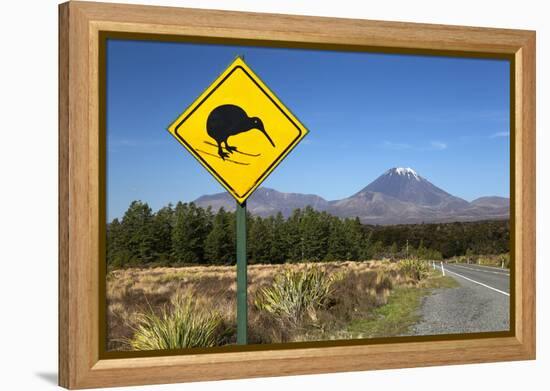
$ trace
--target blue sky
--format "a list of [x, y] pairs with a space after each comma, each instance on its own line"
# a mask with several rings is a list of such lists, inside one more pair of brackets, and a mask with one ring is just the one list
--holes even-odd
[[107, 205], [108, 219], [122, 216], [132, 199], [145, 201], [155, 210], [171, 202], [191, 201], [203, 194], [225, 191], [166, 130], [167, 126], [220, 74], [237, 55], [243, 55], [247, 63], [309, 129], [310, 133], [262, 185], [286, 192], [314, 193], [330, 200], [353, 195], [392, 166], [411, 167], [431, 182], [452, 194], [469, 200], [488, 195], [509, 196], [509, 62], [502, 60], [493, 60], [234, 46], [109, 40], [107, 46]]

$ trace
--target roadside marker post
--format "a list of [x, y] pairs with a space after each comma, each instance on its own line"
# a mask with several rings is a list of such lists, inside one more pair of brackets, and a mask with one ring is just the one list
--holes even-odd
[[308, 130], [253, 71], [244, 61], [243, 57], [237, 57], [199, 97], [169, 126], [168, 130], [182, 145], [228, 192], [236, 201], [236, 260], [237, 282], [237, 344], [247, 344], [248, 311], [247, 307], [246, 200], [307, 134]]
[[441, 265], [442, 275], [445, 276], [445, 271], [442, 260], [441, 263]]

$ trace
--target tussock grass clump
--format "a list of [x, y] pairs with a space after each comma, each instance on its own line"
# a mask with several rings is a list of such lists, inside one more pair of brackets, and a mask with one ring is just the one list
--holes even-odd
[[189, 294], [176, 293], [171, 300], [171, 308], [164, 306], [158, 315], [151, 310], [147, 313], [137, 314], [133, 337], [127, 342], [135, 350], [150, 350], [173, 349], [200, 347], [210, 347], [218, 345], [221, 336], [222, 320], [221, 314], [216, 311], [209, 311], [204, 308], [200, 308]]
[[270, 286], [259, 289], [255, 301], [256, 308], [274, 315], [282, 317], [286, 319], [295, 325], [301, 322], [302, 318], [307, 315], [314, 320], [316, 310], [326, 306], [332, 291], [333, 285], [338, 275], [329, 275], [326, 271], [316, 267], [311, 267], [301, 270], [285, 269], [282, 274], [276, 276], [273, 282]]
[[416, 281], [420, 281], [428, 277], [430, 271], [430, 267], [428, 262], [423, 260], [413, 259], [405, 259], [400, 261], [399, 261], [398, 265], [401, 272], [408, 277]]

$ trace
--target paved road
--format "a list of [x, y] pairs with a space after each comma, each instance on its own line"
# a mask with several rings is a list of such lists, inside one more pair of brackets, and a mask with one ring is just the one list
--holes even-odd
[[443, 266], [447, 274], [458, 280], [462, 280], [468, 278], [479, 283], [484, 284], [491, 288], [496, 289], [509, 294], [510, 292], [510, 273], [508, 269], [504, 269], [477, 265], [463, 264], [448, 264]]
[[459, 283], [459, 287], [448, 289], [437, 289], [432, 294], [424, 298], [421, 308], [421, 320], [411, 331], [411, 335], [422, 335], [468, 333], [492, 331], [503, 331], [509, 329], [510, 275], [508, 270], [504, 269], [464, 264], [449, 264], [444, 266], [446, 275], [452, 277]]

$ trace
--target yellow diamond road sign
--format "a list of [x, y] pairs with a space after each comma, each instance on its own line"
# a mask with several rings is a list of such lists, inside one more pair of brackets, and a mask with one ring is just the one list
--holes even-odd
[[242, 204], [307, 133], [307, 130], [290, 111], [246, 64], [239, 56], [168, 128], [171, 134], [216, 178], [237, 201]]

